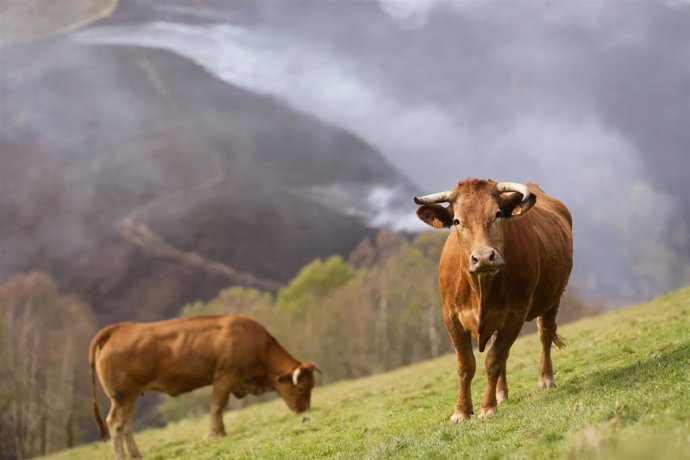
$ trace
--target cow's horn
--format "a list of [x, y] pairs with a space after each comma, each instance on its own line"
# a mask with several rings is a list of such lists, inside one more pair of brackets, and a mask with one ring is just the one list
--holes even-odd
[[499, 192], [503, 193], [504, 192], [515, 192], [519, 193], [523, 195], [522, 202], [526, 201], [530, 196], [530, 192], [526, 185], [520, 183], [508, 182], [502, 182], [497, 184], [497, 188]]
[[293, 384], [296, 386], [298, 385], [299, 376], [300, 376], [302, 369], [302, 368], [298, 366], [293, 372], [292, 377]]
[[419, 197], [415, 196], [414, 199], [415, 203], [419, 205], [446, 202], [452, 201], [452, 195], [451, 191], [446, 191], [437, 193], [432, 194]]

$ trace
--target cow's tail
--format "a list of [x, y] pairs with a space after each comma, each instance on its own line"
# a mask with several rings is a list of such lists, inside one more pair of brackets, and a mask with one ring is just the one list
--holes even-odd
[[93, 339], [90, 345], [89, 352], [89, 362], [91, 370], [91, 379], [92, 401], [94, 412], [94, 416], [99, 429], [101, 438], [105, 441], [109, 439], [109, 432], [105, 424], [101, 414], [98, 402], [98, 398], [96, 388], [96, 368], [95, 370], [96, 353], [110, 337], [113, 329], [113, 325], [100, 330]]
[[554, 336], [553, 343], [554, 344], [560, 349], [564, 349], [567, 345], [567, 341], [563, 337], [556, 333]]

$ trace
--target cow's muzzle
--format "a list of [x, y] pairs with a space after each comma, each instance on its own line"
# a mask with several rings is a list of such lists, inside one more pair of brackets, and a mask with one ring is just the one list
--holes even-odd
[[469, 273], [481, 276], [496, 275], [504, 265], [504, 261], [500, 254], [497, 251], [490, 247], [481, 247], [473, 250], [469, 259]]

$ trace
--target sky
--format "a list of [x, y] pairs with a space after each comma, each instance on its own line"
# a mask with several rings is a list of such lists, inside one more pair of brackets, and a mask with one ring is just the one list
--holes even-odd
[[[607, 1], [567, 2], [545, 1], [458, 1], [430, 0], [294, 1], [261, 0], [230, 8], [221, 2], [207, 2], [204, 8], [172, 3], [152, 5], [145, 20], [130, 19], [92, 27], [73, 35], [73, 40], [90, 45], [134, 45], [168, 50], [192, 60], [223, 81], [284, 100], [293, 108], [348, 130], [370, 143], [426, 194], [451, 188], [456, 181], [469, 177], [487, 177], [502, 181], [537, 181], [545, 191], [563, 200], [573, 212], [576, 253], [575, 275], [587, 293], [603, 293], [616, 301], [638, 300], [690, 282], [690, 201], [683, 198], [690, 167], [690, 3], [686, 1]], [[412, 203], [391, 213], [388, 201], [395, 190], [375, 190], [368, 200], [381, 203], [381, 213], [372, 224], [416, 231], [422, 227], [410, 211]]]

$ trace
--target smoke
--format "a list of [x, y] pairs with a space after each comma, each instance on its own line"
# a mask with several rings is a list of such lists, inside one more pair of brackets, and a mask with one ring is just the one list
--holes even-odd
[[396, 231], [415, 232], [425, 230], [425, 226], [408, 207], [401, 203], [401, 197], [409, 198], [409, 188], [402, 186], [371, 185], [334, 183], [326, 186], [312, 186], [294, 190], [294, 194], [318, 203], [337, 212], [356, 217], [371, 227], [376, 228], [386, 227]]
[[429, 12], [439, 4], [446, 0], [424, 0], [420, 1], [398, 0], [379, 0], [381, 10], [395, 20], [400, 22], [404, 27], [415, 28], [421, 28], [426, 25]]
[[[185, 8], [175, 8], [177, 22], [156, 22], [92, 28], [75, 36], [79, 41], [92, 44], [129, 45], [165, 49], [191, 59], [222, 80], [288, 101], [292, 107], [354, 132], [373, 145], [426, 193], [448, 188], [468, 176], [517, 181], [533, 180], [568, 204], [575, 218], [576, 275], [588, 285], [590, 293], [604, 293], [623, 300], [643, 297], [690, 281], [687, 232], [690, 208], [666, 185], [680, 183], [690, 168], [687, 152], [688, 130], [679, 126], [690, 117], [687, 83], [690, 79], [690, 8], [678, 3], [661, 5], [642, 2], [508, 3], [382, 0], [378, 2], [304, 2], [301, 15], [278, 2], [258, 2], [254, 17], [192, 24], [184, 23]], [[366, 209], [358, 211], [372, 225], [419, 228], [403, 215], [412, 213], [411, 204], [397, 208], [389, 203], [391, 188], [368, 192]], [[345, 196], [348, 186], [334, 185], [338, 196]], [[188, 16], [201, 17], [197, 9], [187, 9]], [[676, 116], [658, 117], [668, 111]]]

